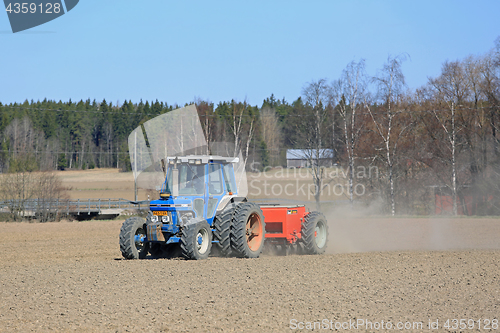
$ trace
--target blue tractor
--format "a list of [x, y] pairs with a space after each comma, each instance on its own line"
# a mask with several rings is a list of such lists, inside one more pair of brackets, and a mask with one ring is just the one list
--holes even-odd
[[265, 224], [262, 209], [254, 203], [247, 202], [246, 197], [239, 194], [233, 164], [238, 162], [238, 158], [232, 157], [188, 155], [180, 157], [168, 157], [163, 162], [165, 179], [160, 191], [160, 200], [150, 201], [150, 210], [145, 220], [139, 217], [128, 218], [123, 224], [120, 233], [120, 249], [125, 259], [136, 259], [145, 258], [148, 254], [154, 257], [171, 257], [181, 255], [187, 259], [206, 259], [212, 251], [224, 256], [232, 255], [247, 258], [256, 258], [262, 253], [265, 236]]

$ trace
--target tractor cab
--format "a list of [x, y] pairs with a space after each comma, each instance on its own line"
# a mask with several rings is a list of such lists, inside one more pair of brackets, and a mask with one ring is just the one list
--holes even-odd
[[205, 219], [211, 226], [217, 210], [224, 208], [225, 204], [238, 195], [234, 172], [233, 163], [238, 162], [238, 158], [231, 158], [216, 156], [204, 156], [191, 155], [182, 157], [168, 157], [165, 166], [166, 179], [161, 187], [159, 200], [151, 201], [150, 208], [152, 215], [151, 222], [160, 222], [169, 224], [173, 227], [183, 225], [194, 219]]

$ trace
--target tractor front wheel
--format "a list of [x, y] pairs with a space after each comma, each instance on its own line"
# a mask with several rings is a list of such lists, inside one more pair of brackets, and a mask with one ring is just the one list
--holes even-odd
[[124, 222], [121, 228], [119, 237], [120, 249], [122, 254], [125, 259], [143, 259], [147, 256], [149, 248], [149, 243], [145, 242], [146, 234], [144, 225], [145, 223], [144, 219], [137, 217], [131, 217]]
[[205, 221], [193, 224], [184, 226], [182, 230], [181, 242], [180, 246], [182, 251], [182, 255], [187, 259], [192, 259], [196, 260], [205, 259], [209, 256], [212, 245], [212, 232], [209, 224]]
[[325, 216], [319, 212], [312, 212], [306, 215], [302, 230], [302, 240], [304, 244], [305, 252], [308, 254], [320, 254], [324, 253], [327, 245], [328, 232], [328, 228]]
[[264, 247], [265, 233], [265, 226], [264, 217], [261, 208], [254, 203], [244, 202], [237, 206], [234, 214], [231, 229], [231, 247], [238, 257], [249, 258], [255, 258], [259, 257]]

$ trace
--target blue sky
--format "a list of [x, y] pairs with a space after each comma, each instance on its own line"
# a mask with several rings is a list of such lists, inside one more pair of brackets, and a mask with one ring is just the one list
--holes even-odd
[[260, 106], [265, 98], [273, 94], [290, 102], [298, 98], [305, 83], [322, 78], [337, 79], [349, 61], [365, 58], [367, 73], [373, 76], [390, 55], [408, 53], [411, 59], [404, 63], [403, 68], [409, 88], [416, 88], [426, 83], [428, 78], [438, 75], [443, 61], [462, 59], [468, 55], [484, 54], [494, 46], [494, 41], [500, 34], [500, 1], [295, 1], [291, 0], [239, 1], [96, 0], [81, 0], [73, 10], [55, 20], [23, 32], [12, 34], [6, 12], [0, 13], [0, 102], [7, 103], [48, 98], [62, 101], [88, 99], [119, 101], [159, 100], [172, 104], [188, 103], [199, 97], [216, 103], [233, 99]]

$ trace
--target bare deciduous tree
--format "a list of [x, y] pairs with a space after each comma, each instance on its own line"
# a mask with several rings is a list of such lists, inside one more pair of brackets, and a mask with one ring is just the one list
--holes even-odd
[[373, 121], [376, 132], [382, 140], [385, 151], [385, 158], [384, 163], [387, 169], [387, 177], [389, 184], [389, 196], [391, 211], [391, 215], [395, 216], [396, 208], [395, 202], [394, 175], [394, 169], [399, 138], [404, 134], [410, 125], [407, 120], [403, 123], [397, 118], [401, 113], [401, 101], [405, 86], [405, 79], [401, 69], [401, 63], [405, 60], [405, 56], [400, 56], [393, 58], [389, 57], [379, 75], [373, 78], [378, 87], [378, 97], [382, 105], [379, 109], [381, 113], [373, 115], [370, 103], [365, 99], [365, 105]]
[[214, 107], [213, 103], [207, 101], [203, 101], [199, 97], [195, 102], [197, 110], [207, 142], [215, 142], [214, 136], [214, 132], [216, 131], [215, 127], [216, 123], [214, 117], [215, 116], [213, 107]]
[[246, 165], [249, 155], [250, 144], [253, 137], [255, 127], [255, 123], [257, 115], [252, 112], [251, 107], [246, 103], [248, 102], [239, 103], [232, 101], [229, 117], [229, 121], [223, 121], [224, 125], [228, 124], [234, 139], [234, 149], [233, 156], [238, 156], [238, 151], [245, 151], [244, 160], [244, 165]]
[[456, 118], [457, 108], [467, 99], [471, 82], [467, 81], [463, 66], [459, 61], [454, 62], [446, 62], [443, 66], [442, 73], [438, 78], [429, 80], [430, 85], [435, 89], [436, 97], [445, 102], [449, 109], [449, 113], [433, 111], [435, 117], [446, 134], [448, 141], [451, 154], [450, 160], [451, 164], [451, 180], [452, 202], [453, 206], [452, 211], [453, 215], [457, 215], [457, 194], [458, 190], [457, 185], [457, 167], [456, 163], [457, 157], [457, 127]]
[[326, 148], [324, 136], [326, 131], [323, 129], [327, 126], [326, 122], [328, 114], [327, 109], [330, 92], [331, 87], [328, 86], [326, 79], [319, 79], [321, 80], [309, 82], [302, 91], [306, 104], [306, 108], [310, 108], [312, 112], [312, 116], [300, 121], [310, 121], [308, 126], [305, 127], [306, 131], [301, 133], [304, 137], [304, 141], [306, 145], [305, 156], [308, 162], [313, 179], [314, 187], [314, 193], [317, 209], [320, 210], [320, 199], [323, 188], [323, 183], [325, 175], [324, 168], [319, 161], [326, 158], [333, 159]]
[[19, 220], [28, 217], [34, 217], [43, 222], [56, 219], [58, 206], [57, 204], [60, 200], [67, 199], [65, 191], [59, 178], [54, 173], [48, 172], [37, 172], [29, 171], [29, 165], [24, 165], [24, 169], [18, 172], [5, 174], [0, 175], [0, 198], [5, 206], [9, 209], [10, 214], [13, 220]]
[[366, 91], [366, 77], [364, 61], [363, 59], [358, 62], [351, 61], [343, 71], [341, 78], [333, 83], [333, 89], [336, 95], [339, 99], [337, 105], [340, 115], [343, 121], [344, 143], [347, 154], [347, 161], [349, 172], [349, 198], [351, 206], [353, 208], [354, 196], [354, 172], [355, 150], [356, 146], [362, 127], [358, 120], [358, 115], [364, 106], [363, 102]]

